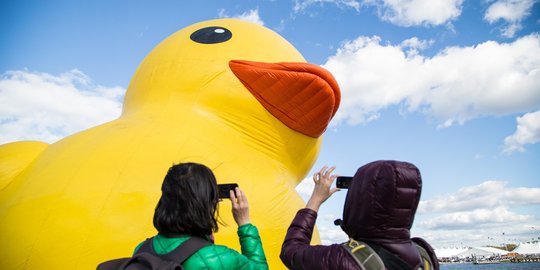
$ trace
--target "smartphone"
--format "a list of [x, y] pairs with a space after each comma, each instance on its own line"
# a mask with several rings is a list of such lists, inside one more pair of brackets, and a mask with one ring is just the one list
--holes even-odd
[[336, 180], [336, 187], [339, 188], [344, 189], [348, 189], [353, 178], [354, 177], [342, 176], [338, 176]]
[[230, 192], [228, 191], [232, 190], [234, 191], [237, 186], [238, 188], [238, 184], [234, 183], [229, 183], [227, 184], [218, 184], [219, 198], [222, 199], [230, 198]]

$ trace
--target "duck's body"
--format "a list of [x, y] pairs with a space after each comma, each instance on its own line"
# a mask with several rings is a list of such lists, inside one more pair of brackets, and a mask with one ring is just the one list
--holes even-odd
[[[159, 197], [161, 183], [168, 168], [174, 163], [191, 161], [205, 164], [214, 170], [219, 183], [237, 182], [249, 198], [252, 221], [259, 229], [271, 269], [283, 268], [278, 256], [285, 232], [296, 211], [305, 205], [293, 188], [305, 176], [315, 161], [321, 140], [316, 134], [287, 124], [259, 102], [264, 95], [255, 98], [248, 79], [241, 79], [241, 71], [235, 71], [230, 61], [235, 59], [265, 62], [304, 62], [302, 56], [286, 41], [268, 29], [238, 20], [215, 20], [192, 25], [174, 34], [153, 50], [138, 69], [127, 92], [122, 116], [115, 120], [68, 137], [47, 147], [40, 145], [35, 147], [36, 158], [26, 166], [21, 166], [14, 177], [8, 175], [1, 180], [7, 184], [0, 192], [0, 242], [4, 246], [0, 260], [0, 269], [93, 269], [101, 260], [130, 255], [137, 243], [155, 233], [152, 223], [153, 211]], [[220, 204], [219, 214], [224, 223], [215, 237], [217, 243], [239, 249], [235, 223], [230, 214], [230, 203], [225, 201]], [[204, 44], [193, 39], [192, 33], [210, 26], [220, 26], [233, 33], [230, 40]], [[339, 89], [333, 93], [331, 117], [339, 105]]]

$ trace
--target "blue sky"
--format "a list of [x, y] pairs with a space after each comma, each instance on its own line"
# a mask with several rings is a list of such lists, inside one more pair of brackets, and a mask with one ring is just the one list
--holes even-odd
[[[0, 144], [27, 139], [54, 142], [66, 136], [118, 117], [121, 111], [123, 95], [138, 65], [150, 50], [169, 35], [186, 26], [200, 21], [224, 17], [240, 18], [261, 24], [277, 32], [294, 45], [309, 62], [323, 66], [332, 72], [342, 88], [342, 104], [326, 133], [320, 155], [311, 173], [325, 165], [336, 165], [338, 174], [351, 175], [363, 164], [377, 159], [394, 159], [412, 162], [420, 168], [424, 182], [422, 200], [411, 234], [428, 239], [436, 248], [465, 245], [471, 246], [526, 241], [540, 238], [540, 19], [540, 4], [538, 0], [401, 0], [211, 1], [0, 1]], [[324, 243], [344, 241], [346, 237], [332, 222], [341, 216], [346, 190], [333, 195], [321, 208], [318, 226]], [[306, 200], [312, 187], [309, 177], [296, 188]]]

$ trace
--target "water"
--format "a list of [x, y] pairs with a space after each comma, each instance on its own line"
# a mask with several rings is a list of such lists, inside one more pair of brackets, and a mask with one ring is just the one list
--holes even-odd
[[488, 264], [477, 264], [477, 265], [470, 263], [443, 264], [441, 264], [440, 269], [443, 270], [489, 270], [521, 270], [540, 269], [540, 262], [535, 262], [531, 263], [510, 263]]

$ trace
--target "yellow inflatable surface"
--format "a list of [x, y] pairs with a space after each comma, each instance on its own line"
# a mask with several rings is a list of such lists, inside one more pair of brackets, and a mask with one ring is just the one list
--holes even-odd
[[[305, 205], [294, 188], [306, 176], [316, 159], [324, 130], [339, 106], [340, 91], [332, 75], [318, 66], [307, 64], [301, 54], [288, 42], [273, 31], [255, 24], [233, 19], [220, 19], [193, 24], [175, 33], [154, 48], [137, 69], [126, 93], [123, 113], [118, 119], [73, 135], [49, 145], [37, 142], [18, 142], [0, 146], [0, 242], [2, 246], [0, 269], [94, 269], [99, 262], [118, 257], [130, 256], [138, 243], [156, 233], [152, 223], [153, 211], [160, 195], [160, 187], [167, 170], [173, 163], [192, 161], [205, 164], [214, 170], [219, 183], [236, 182], [245, 192], [250, 203], [252, 223], [259, 228], [271, 269], [284, 269], [278, 255], [286, 230], [297, 210]], [[224, 224], [215, 236], [216, 242], [239, 250], [235, 223], [230, 212], [230, 201], [220, 202], [219, 214]]]

